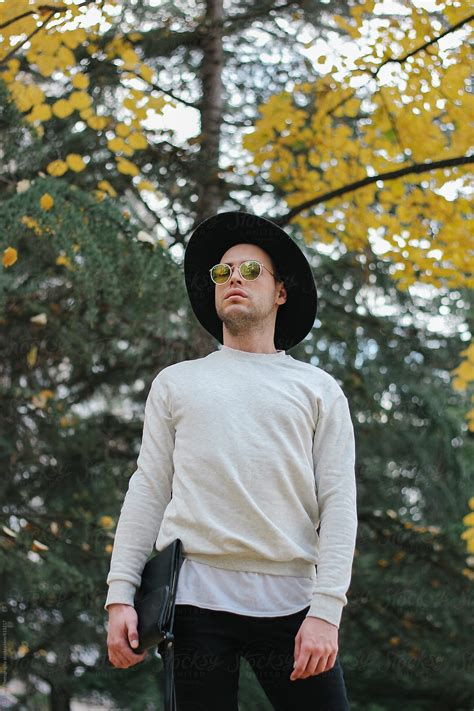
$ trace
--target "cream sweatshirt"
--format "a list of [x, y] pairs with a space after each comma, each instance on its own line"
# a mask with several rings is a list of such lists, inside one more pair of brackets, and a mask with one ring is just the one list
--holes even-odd
[[308, 615], [320, 617], [339, 625], [351, 576], [357, 529], [354, 432], [347, 398], [335, 379], [321, 368], [295, 359], [283, 351], [272, 354], [252, 353], [223, 346], [205, 357], [176, 363], [161, 370], [153, 380], [146, 402], [142, 441], [135, 472], [131, 476], [119, 517], [107, 582], [109, 589], [104, 608], [115, 601], [133, 605], [133, 598], [144, 566], [154, 546], [161, 551], [176, 538], [181, 538], [184, 558], [222, 569], [314, 578], [314, 591]]

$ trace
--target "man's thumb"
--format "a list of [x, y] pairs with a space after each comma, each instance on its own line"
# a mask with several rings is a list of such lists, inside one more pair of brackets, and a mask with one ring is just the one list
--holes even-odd
[[130, 645], [132, 648], [136, 648], [138, 645], [138, 637], [137, 630], [133, 628], [131, 629], [130, 629], [128, 633], [128, 637]]

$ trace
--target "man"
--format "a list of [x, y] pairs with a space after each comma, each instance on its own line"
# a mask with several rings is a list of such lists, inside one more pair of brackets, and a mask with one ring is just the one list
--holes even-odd
[[244, 212], [224, 212], [202, 221], [189, 240], [185, 256], [185, 282], [195, 317], [223, 346], [206, 357], [167, 366], [154, 378], [147, 401], [141, 449], [119, 519], [108, 578], [109, 656], [112, 665], [125, 668], [144, 659], [131, 649], [138, 644], [133, 596], [154, 543], [159, 551], [177, 538], [182, 540], [184, 560], [179, 576], [174, 625], [174, 678], [178, 711], [202, 710], [237, 711], [240, 656], [246, 658], [275, 709], [347, 710], [349, 706], [338, 651], [338, 630], [350, 580], [357, 528], [354, 433], [347, 399], [335, 378], [320, 368], [294, 359], [284, 351], [302, 341], [314, 324], [318, 296], [309, 262], [295, 242], [273, 222]]

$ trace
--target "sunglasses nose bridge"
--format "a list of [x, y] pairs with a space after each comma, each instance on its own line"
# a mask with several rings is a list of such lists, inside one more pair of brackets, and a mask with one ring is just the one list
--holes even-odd
[[228, 277], [226, 281], [225, 282], [221, 282], [221, 285], [229, 283], [232, 280], [234, 272], [234, 269], [237, 269], [238, 278], [243, 279], [242, 275], [240, 272], [240, 266], [236, 264], [232, 266], [228, 265], [230, 269], [230, 272]]
[[230, 273], [228, 281], [232, 280], [234, 273], [234, 269], [238, 270], [237, 271], [237, 274], [240, 279], [243, 279], [242, 275], [240, 271], [240, 265], [235, 264], [235, 265], [230, 267]]

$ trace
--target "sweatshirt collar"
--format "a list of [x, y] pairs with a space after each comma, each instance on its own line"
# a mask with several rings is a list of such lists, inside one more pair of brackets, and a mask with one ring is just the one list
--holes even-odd
[[286, 354], [285, 350], [281, 349], [274, 353], [264, 353], [250, 352], [237, 349], [222, 344], [219, 350], [226, 356], [249, 360], [275, 360], [284, 358]]

